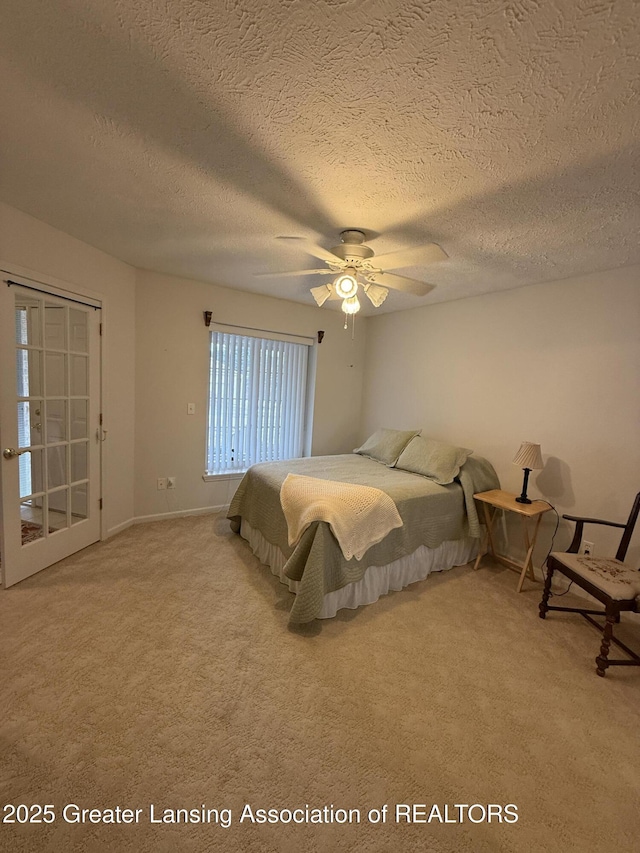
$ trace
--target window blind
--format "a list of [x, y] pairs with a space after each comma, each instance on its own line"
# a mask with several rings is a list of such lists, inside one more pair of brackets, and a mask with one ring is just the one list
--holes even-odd
[[[31, 427], [30, 423], [31, 409], [31, 403], [27, 401], [18, 404], [18, 447], [23, 448], [31, 446]], [[17, 386], [18, 394], [22, 397], [30, 397], [28, 364], [29, 354], [28, 350], [17, 348]], [[21, 498], [32, 493], [31, 461], [31, 453], [25, 453], [18, 458], [19, 470], [19, 485]], [[15, 313], [16, 340], [20, 345], [29, 342], [27, 308], [17, 307]], [[37, 353], [31, 356], [37, 358]]]
[[257, 462], [275, 461], [302, 456], [303, 451], [307, 374], [308, 346], [295, 343], [213, 331], [211, 337], [210, 385], [208, 420], [207, 473], [214, 474], [243, 471]]

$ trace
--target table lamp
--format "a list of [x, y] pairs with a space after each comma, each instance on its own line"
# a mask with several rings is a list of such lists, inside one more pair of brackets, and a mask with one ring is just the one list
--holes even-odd
[[520, 447], [513, 460], [513, 463], [524, 469], [524, 477], [522, 490], [522, 494], [514, 500], [524, 504], [531, 504], [532, 502], [527, 496], [528, 477], [531, 470], [543, 469], [544, 465], [539, 444], [528, 442], [523, 442]]

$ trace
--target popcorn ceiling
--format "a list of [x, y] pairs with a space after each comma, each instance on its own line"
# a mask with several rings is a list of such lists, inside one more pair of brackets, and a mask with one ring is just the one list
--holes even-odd
[[393, 292], [376, 314], [640, 262], [639, 129], [640, 18], [635, 0], [498, 0], [435, 2], [259, 0], [144, 0], [63, 0], [52, 5], [29, 0], [5, 0], [0, 15], [1, 200], [136, 266], [314, 304], [308, 289], [321, 278], [255, 279], [252, 273], [317, 267], [298, 242], [275, 239], [284, 236], [306, 236], [330, 249], [344, 227], [362, 228], [378, 254], [435, 240], [447, 251], [450, 260], [431, 266], [405, 268], [405, 274], [438, 285], [423, 299]]

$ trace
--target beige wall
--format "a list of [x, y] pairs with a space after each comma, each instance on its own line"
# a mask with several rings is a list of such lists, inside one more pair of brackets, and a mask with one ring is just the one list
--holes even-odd
[[103, 409], [108, 436], [103, 449], [103, 487], [104, 509], [107, 532], [113, 532], [133, 517], [134, 438], [134, 353], [135, 272], [132, 267], [5, 204], [0, 203], [0, 266], [17, 274], [28, 275], [61, 288], [102, 299], [104, 328], [103, 343], [104, 366]]
[[[218, 322], [294, 333], [315, 338], [319, 329], [325, 330], [324, 342], [317, 348], [317, 366], [312, 455], [348, 452], [355, 446], [359, 425], [366, 322], [357, 323], [355, 341], [343, 327], [342, 313], [146, 271], [138, 271], [136, 293], [136, 462], [135, 515], [141, 517], [219, 506], [228, 503], [237, 481], [204, 482], [207, 387], [210, 335], [203, 322], [203, 310], [210, 310]], [[157, 491], [157, 477], [177, 476], [176, 490]], [[187, 415], [187, 403], [196, 403], [196, 415]]]
[[[510, 463], [522, 440], [540, 443], [546, 465], [543, 471], [531, 473], [529, 495], [546, 499], [562, 511], [625, 521], [640, 482], [640, 270], [639, 266], [492, 294], [368, 319], [361, 439], [380, 426], [403, 428], [423, 427], [424, 434], [473, 449], [493, 462], [505, 490], [520, 492], [523, 472]], [[591, 527], [587, 533], [601, 554], [610, 546], [603, 528]], [[548, 513], [537, 557], [544, 557], [551, 538], [552, 522]], [[568, 545], [569, 523], [563, 521], [555, 544]], [[629, 556], [640, 564], [640, 530]]]

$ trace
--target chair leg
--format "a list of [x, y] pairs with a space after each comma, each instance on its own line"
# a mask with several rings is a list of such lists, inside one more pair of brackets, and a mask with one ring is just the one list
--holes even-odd
[[613, 627], [617, 620], [618, 613], [614, 609], [607, 607], [606, 614], [606, 622], [605, 622], [599, 656], [596, 658], [597, 670], [597, 675], [604, 677], [609, 664], [608, 657], [611, 640], [613, 633]]
[[542, 599], [539, 605], [539, 617], [545, 620], [548, 609], [548, 604], [551, 592], [551, 585], [554, 568], [547, 564], [547, 572]]

